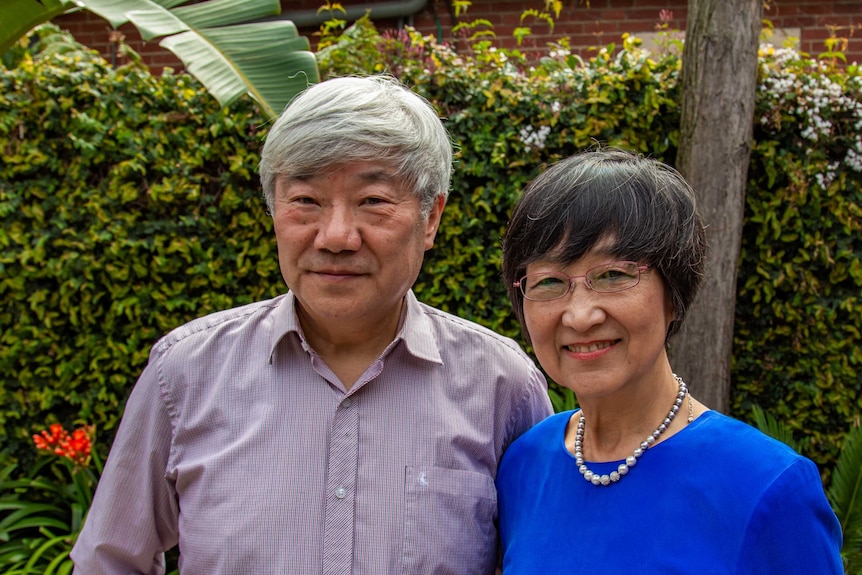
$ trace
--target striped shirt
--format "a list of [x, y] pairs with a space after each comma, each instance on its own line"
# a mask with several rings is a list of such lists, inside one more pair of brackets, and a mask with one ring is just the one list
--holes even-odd
[[179, 544], [182, 575], [299, 574], [494, 574], [498, 547], [495, 478], [502, 452], [522, 432], [551, 413], [545, 379], [514, 341], [475, 324], [419, 303], [409, 291], [398, 335], [348, 391], [303, 338], [291, 294], [200, 318], [172, 331], [152, 348], [149, 363], [132, 392], [83, 530], [72, 553], [78, 575], [163, 573], [163, 552]]

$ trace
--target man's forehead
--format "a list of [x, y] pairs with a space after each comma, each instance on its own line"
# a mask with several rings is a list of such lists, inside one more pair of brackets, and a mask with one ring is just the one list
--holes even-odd
[[339, 162], [304, 170], [291, 171], [280, 174], [279, 179], [284, 181], [299, 180], [305, 180], [315, 178], [324, 178], [349, 173], [354, 177], [370, 180], [395, 180], [399, 178], [398, 170], [396, 166], [389, 162], [372, 160], [349, 162]]

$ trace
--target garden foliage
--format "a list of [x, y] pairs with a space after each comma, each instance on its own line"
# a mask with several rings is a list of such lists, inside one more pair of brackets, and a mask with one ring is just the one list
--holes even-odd
[[[96, 424], [100, 445], [109, 445], [127, 395], [157, 338], [173, 327], [202, 314], [273, 296], [285, 290], [278, 271], [275, 244], [255, 173], [266, 122], [248, 98], [221, 109], [191, 76], [168, 73], [158, 78], [136, 65], [114, 69], [96, 54], [79, 48], [64, 52], [23, 53], [16, 64], [0, 71], [0, 328], [0, 422], [5, 460], [25, 463], [32, 450], [30, 435], [51, 422]], [[791, 51], [764, 51], [740, 270], [733, 371], [733, 414], [748, 420], [755, 403], [775, 414], [806, 439], [807, 454], [828, 469], [836, 457], [843, 435], [862, 410], [859, 333], [862, 328], [860, 222], [862, 199], [862, 86], [857, 68], [830, 69]], [[512, 204], [525, 184], [546, 165], [598, 142], [636, 150], [673, 163], [679, 126], [679, 53], [647, 54], [628, 36], [583, 61], [560, 44], [543, 62], [531, 64], [518, 51], [499, 51], [480, 41], [458, 52], [410, 31], [381, 34], [363, 20], [317, 54], [322, 76], [389, 72], [399, 77], [437, 105], [458, 149], [450, 199], [437, 240], [415, 288], [420, 299], [518, 338], [518, 327], [509, 310], [499, 272], [499, 244]], [[551, 393], [560, 406], [563, 397], [554, 386]]]
[[751, 159], [739, 274], [733, 360], [733, 410], [744, 417], [756, 403], [794, 430], [795, 435], [810, 440], [805, 451], [819, 462], [835, 461], [849, 425], [859, 426], [862, 409], [862, 335], [862, 195], [862, 77], [858, 68], [832, 69], [827, 63], [799, 57], [793, 50], [763, 48], [760, 67], [761, 80], [755, 115], [755, 145]]
[[195, 80], [186, 74], [154, 76], [141, 66], [113, 68], [95, 53], [78, 46], [76, 50], [46, 51], [32, 58], [25, 53], [17, 66], [0, 74], [0, 297], [4, 303], [0, 311], [0, 418], [5, 456], [19, 458], [31, 452], [29, 435], [53, 421], [96, 424], [101, 445], [108, 444], [121, 414], [123, 404], [156, 339], [175, 326], [198, 315], [268, 297], [282, 292], [274, 242], [255, 174], [265, 124], [249, 99], [223, 109]]
[[[862, 299], [862, 249], [858, 241], [862, 225], [862, 75], [858, 67], [835, 68], [789, 49], [764, 45], [760, 55], [760, 88], [757, 96], [755, 141], [749, 174], [734, 345], [732, 414], [751, 422], [753, 405], [769, 410], [806, 440], [804, 452], [829, 469], [836, 458], [848, 427], [858, 425], [862, 404]], [[475, 319], [513, 336], [518, 330], [506, 306], [505, 291], [496, 273], [500, 263], [498, 247], [508, 211], [519, 190], [544, 166], [595, 143], [637, 150], [672, 164], [675, 160], [679, 126], [679, 41], [667, 31], [660, 54], [647, 55], [634, 38], [623, 36], [621, 46], [606, 46], [585, 62], [560, 44], [539, 65], [531, 67], [520, 52], [500, 51], [478, 42], [469, 54], [458, 54], [414, 33], [382, 35], [360, 22], [331, 47], [318, 53], [323, 75], [393, 72], [438, 106], [461, 153], [457, 157], [452, 197], [443, 218], [439, 255], [427, 262], [418, 286], [427, 301]], [[557, 408], [572, 400], [562, 389], [551, 389]]]

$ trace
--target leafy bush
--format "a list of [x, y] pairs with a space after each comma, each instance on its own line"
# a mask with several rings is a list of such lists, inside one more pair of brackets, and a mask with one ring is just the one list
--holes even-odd
[[249, 100], [223, 110], [190, 76], [169, 74], [154, 78], [145, 68], [133, 66], [114, 69], [99, 56], [78, 46], [76, 51], [24, 54], [16, 68], [0, 73], [0, 183], [0, 326], [0, 400], [4, 450], [7, 456], [30, 458], [30, 433], [44, 422], [91, 421], [98, 426], [100, 443], [109, 445], [127, 394], [145, 364], [150, 346], [169, 329], [198, 315], [276, 295], [281, 289], [275, 245], [256, 180], [255, 168], [264, 125]]
[[501, 262], [499, 247], [512, 205], [527, 182], [545, 166], [598, 142], [642, 151], [670, 161], [676, 154], [676, 132], [679, 119], [676, 77], [680, 69], [680, 59], [671, 56], [657, 62], [638, 49], [638, 40], [624, 36], [623, 50], [615, 54], [614, 46], [609, 46], [585, 63], [561, 44], [539, 67], [533, 69], [520, 52], [497, 50], [485, 42], [476, 43], [467, 57], [412, 31], [379, 35], [368, 20], [362, 19], [318, 54], [322, 78], [350, 73], [393, 73], [432, 102], [440, 112], [457, 148], [453, 186], [433, 252], [429, 254], [415, 289], [426, 302], [489, 326], [512, 337], [519, 337], [519, 328], [509, 308], [499, 271]]
[[[260, 200], [255, 168], [267, 124], [247, 99], [221, 110], [190, 76], [169, 74], [156, 78], [137, 66], [113, 69], [93, 53], [80, 49], [49, 56], [22, 54], [16, 68], [0, 71], [0, 295], [5, 303], [0, 312], [0, 417], [7, 459], [25, 460], [29, 451], [29, 434], [44, 422], [86, 420], [97, 424], [100, 444], [109, 445], [125, 399], [157, 337], [192, 317], [271, 296], [283, 291], [269, 219]], [[733, 414], [750, 420], [752, 406], [760, 403], [808, 439], [808, 454], [828, 469], [838, 452], [843, 432], [860, 412], [860, 246], [860, 82], [858, 68], [824, 69], [800, 55], [780, 51], [764, 55], [741, 260], [734, 358]], [[582, 61], [561, 44], [541, 63], [531, 64], [517, 51], [495, 50], [481, 40], [461, 54], [411, 31], [381, 34], [363, 20], [318, 53], [322, 76], [391, 72], [438, 106], [458, 148], [452, 193], [437, 240], [415, 288], [420, 299], [515, 337], [519, 336], [499, 275], [499, 244], [511, 206], [525, 184], [547, 165], [597, 141], [642, 151], [670, 163], [675, 159], [679, 120], [678, 51], [649, 56], [629, 36]], [[553, 385], [551, 394], [559, 407], [572, 399]]]
[[[793, 51], [765, 46], [761, 56], [761, 86], [758, 94], [755, 142], [751, 162], [740, 270], [733, 367], [733, 414], [750, 422], [754, 405], [763, 405], [809, 439], [804, 452], [829, 469], [840, 448], [844, 431], [862, 412], [862, 354], [860, 350], [862, 266], [858, 241], [862, 200], [862, 78], [857, 67], [835, 69]], [[498, 51], [479, 41], [467, 57], [412, 32], [378, 35], [369, 23], [361, 21], [318, 55], [323, 75], [392, 72], [434, 102], [447, 119], [447, 126], [459, 148], [453, 190], [435, 252], [426, 264], [418, 286], [428, 301], [517, 337], [518, 329], [508, 311], [504, 288], [496, 275], [500, 262], [497, 248], [512, 203], [521, 189], [543, 166], [597, 142], [635, 149], [673, 164], [678, 137], [680, 52], [672, 34], [667, 34], [664, 53], [652, 57], [641, 51], [637, 40], [623, 35], [622, 46], [609, 45], [584, 62], [560, 44], [538, 65], [532, 68], [517, 51]], [[559, 409], [572, 404], [570, 394], [552, 385], [552, 398]]]
[[862, 405], [862, 337], [862, 259], [862, 114], [862, 79], [857, 68], [835, 69], [790, 50], [767, 47], [761, 53], [761, 81], [755, 117], [755, 145], [751, 162], [739, 275], [733, 360], [733, 410], [745, 416], [757, 404], [810, 440], [805, 451], [819, 462], [834, 462], [842, 444], [845, 429], [853, 422], [858, 426]]

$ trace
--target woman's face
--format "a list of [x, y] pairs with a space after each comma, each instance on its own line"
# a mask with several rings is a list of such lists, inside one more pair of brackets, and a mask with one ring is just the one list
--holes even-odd
[[[574, 289], [562, 298], [551, 301], [524, 301], [525, 321], [537, 358], [550, 378], [575, 392], [579, 400], [612, 394], [631, 384], [649, 384], [666, 376], [668, 365], [665, 349], [665, 339], [668, 327], [674, 316], [670, 297], [658, 271], [649, 268], [642, 272], [638, 285], [618, 292], [600, 293], [589, 289], [581, 278], [576, 280]], [[620, 259], [599, 245], [571, 264], [563, 266], [549, 259], [536, 261], [527, 267], [526, 273], [561, 272], [569, 276], [583, 276], [591, 269]]]

